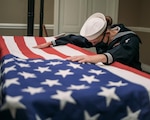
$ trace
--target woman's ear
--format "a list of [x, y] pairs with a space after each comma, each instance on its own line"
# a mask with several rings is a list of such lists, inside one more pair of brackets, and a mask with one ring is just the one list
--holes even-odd
[[106, 35], [110, 34], [110, 30], [108, 28], [105, 34], [108, 34]]

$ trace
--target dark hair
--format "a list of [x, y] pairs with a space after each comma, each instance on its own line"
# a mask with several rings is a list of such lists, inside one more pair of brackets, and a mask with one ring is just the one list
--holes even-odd
[[111, 17], [109, 16], [105, 16], [107, 22], [107, 26], [108, 28], [112, 25], [113, 21]]

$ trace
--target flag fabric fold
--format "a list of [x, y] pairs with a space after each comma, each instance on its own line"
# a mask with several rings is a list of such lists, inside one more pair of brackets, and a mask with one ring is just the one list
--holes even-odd
[[72, 55], [84, 55], [88, 54], [90, 55], [95, 54], [70, 44], [64, 46], [52, 47], [54, 48], [36, 49], [32, 47], [36, 45], [54, 39], [51, 37], [36, 37], [14, 36], [2, 36], [0, 39], [1, 44], [0, 47], [1, 53], [0, 65], [1, 69], [0, 92], [0, 119], [5, 120], [113, 120], [150, 120], [150, 78], [148, 74], [138, 72], [135, 70], [131, 71], [125, 68], [130, 68], [119, 63], [115, 63], [109, 66], [107, 65], [92, 64], [88, 63], [82, 64], [77, 62], [73, 62], [65, 60], [66, 57]]

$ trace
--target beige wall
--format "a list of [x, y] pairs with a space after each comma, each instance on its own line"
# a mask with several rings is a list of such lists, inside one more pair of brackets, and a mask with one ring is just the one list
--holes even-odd
[[118, 22], [121, 23], [125, 24], [127, 26], [138, 27], [142, 28], [146, 28], [148, 30], [144, 32], [137, 31], [139, 32], [135, 31], [138, 34], [142, 41], [142, 43], [140, 47], [140, 56], [141, 62], [146, 64], [150, 65], [150, 52], [149, 54], [150, 48], [150, 15], [149, 13], [150, 9], [149, 4], [150, 6], [150, 1], [148, 0], [120, 0], [119, 3], [119, 9]]
[[118, 21], [124, 23], [128, 26], [132, 26], [145, 27], [150, 27], [150, 13], [149, 15], [150, 7], [149, 8], [150, 1], [148, 0], [120, 0], [119, 2], [119, 6]]
[[[0, 5], [0, 23], [12, 23], [27, 24], [27, 18], [28, 12], [27, 14], [28, 8], [28, 0], [1, 0]], [[54, 0], [44, 0], [45, 4], [44, 5], [44, 24], [53, 24], [54, 8]], [[0, 29], [0, 35], [25, 35], [27, 34], [27, 30], [25, 29]], [[35, 0], [35, 24], [39, 24], [39, 18], [40, 4], [40, 0]], [[39, 30], [35, 30], [34, 33], [35, 36], [38, 36]], [[53, 30], [48, 30], [49, 35], [51, 35], [53, 34]]]

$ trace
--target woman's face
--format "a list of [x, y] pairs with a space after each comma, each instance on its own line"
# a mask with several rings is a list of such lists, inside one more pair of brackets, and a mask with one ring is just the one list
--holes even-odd
[[105, 37], [105, 33], [103, 33], [103, 34], [99, 36], [95, 39], [88, 41], [91, 42], [93, 46], [94, 46], [102, 41]]

